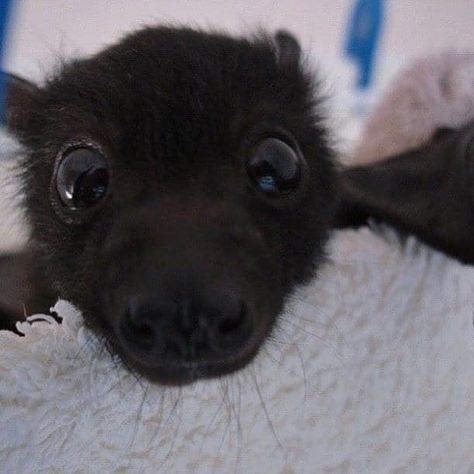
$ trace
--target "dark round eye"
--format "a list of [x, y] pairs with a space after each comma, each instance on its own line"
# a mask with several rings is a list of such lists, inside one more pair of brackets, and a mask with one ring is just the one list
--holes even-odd
[[255, 147], [247, 163], [247, 172], [253, 186], [261, 192], [270, 197], [280, 197], [289, 194], [297, 189], [301, 180], [301, 160], [298, 153], [284, 141], [277, 138], [270, 137], [263, 140]]
[[71, 150], [65, 153], [58, 168], [56, 182], [57, 191], [63, 204], [71, 209], [78, 210], [83, 210], [91, 207], [97, 204], [106, 195], [109, 179], [108, 165], [104, 157], [99, 151], [92, 148], [79, 147]]

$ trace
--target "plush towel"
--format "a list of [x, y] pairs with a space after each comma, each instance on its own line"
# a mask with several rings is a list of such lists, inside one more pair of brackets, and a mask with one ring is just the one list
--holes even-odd
[[[321, 269], [317, 279], [294, 296], [281, 319], [274, 337], [268, 341], [253, 364], [239, 373], [219, 380], [201, 381], [191, 386], [174, 388], [151, 385], [127, 372], [103, 348], [103, 344], [85, 329], [76, 310], [63, 301], [54, 308], [65, 319], [60, 326], [50, 317], [35, 316], [18, 327], [26, 337], [0, 331], [0, 473], [93, 473], [104, 472], [235, 473], [474, 473], [474, 268], [464, 266], [410, 238], [401, 243], [394, 231], [363, 230], [338, 232], [331, 241], [329, 262]], [[398, 80], [411, 82], [410, 90], [395, 84], [375, 113], [385, 120], [371, 120], [353, 156], [357, 160], [362, 149], [389, 153], [429, 137], [439, 124], [459, 125], [470, 116], [469, 111], [456, 107], [462, 117], [454, 121], [450, 100], [446, 120], [441, 102], [428, 100], [405, 108], [406, 95], [424, 96], [428, 74], [420, 78], [419, 71], [432, 70], [433, 82], [447, 62], [452, 65], [448, 77], [457, 77], [456, 87], [466, 92], [464, 80], [472, 81], [471, 68], [456, 56], [445, 55], [420, 62]], [[388, 133], [398, 122], [423, 124], [417, 113], [429, 117], [422, 132]], [[457, 101], [458, 91], [451, 90], [451, 96]], [[460, 63], [464, 72], [456, 76]]]
[[419, 146], [428, 141], [437, 129], [448, 128], [459, 128], [474, 119], [474, 53], [443, 52], [433, 56], [422, 59], [411, 64], [397, 77], [389, 87], [388, 93], [374, 111], [365, 125], [362, 138], [352, 153], [354, 160], [361, 164], [373, 162], [391, 155], [400, 153], [407, 149]]

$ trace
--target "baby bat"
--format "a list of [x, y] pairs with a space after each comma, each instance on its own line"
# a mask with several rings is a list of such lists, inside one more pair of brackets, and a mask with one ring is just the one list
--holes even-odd
[[[456, 201], [463, 172], [443, 156], [451, 138], [379, 165], [345, 170], [336, 163], [325, 122], [317, 80], [305, 64], [297, 41], [287, 32], [243, 38], [185, 28], [154, 27], [141, 30], [90, 58], [69, 63], [42, 87], [9, 74], [5, 124], [25, 148], [20, 165], [26, 217], [31, 227], [31, 244], [22, 254], [4, 256], [0, 263], [2, 281], [11, 281], [0, 293], [0, 324], [6, 328], [22, 317], [24, 304], [29, 313], [44, 311], [59, 297], [69, 300], [81, 310], [88, 325], [104, 337], [110, 349], [121, 357], [126, 366], [153, 381], [165, 384], [180, 384], [233, 372], [250, 362], [272, 330], [285, 303], [297, 287], [316, 275], [332, 228], [363, 225], [369, 217], [383, 219], [405, 231], [414, 232], [428, 242], [465, 261], [473, 260], [464, 222], [472, 222], [472, 198], [464, 208]], [[447, 169], [457, 172], [444, 187], [428, 181], [434, 177], [445, 183]], [[425, 165], [416, 164], [422, 155]]]

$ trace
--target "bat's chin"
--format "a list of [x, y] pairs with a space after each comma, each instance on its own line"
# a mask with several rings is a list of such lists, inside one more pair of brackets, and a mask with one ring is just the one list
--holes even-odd
[[235, 356], [212, 360], [200, 361], [182, 361], [172, 360], [157, 362], [156, 365], [147, 365], [142, 362], [128, 358], [125, 363], [137, 373], [144, 376], [153, 383], [170, 386], [180, 386], [190, 384], [200, 379], [218, 378], [235, 372], [241, 369], [250, 363], [259, 351], [261, 344], [256, 344], [247, 347]]

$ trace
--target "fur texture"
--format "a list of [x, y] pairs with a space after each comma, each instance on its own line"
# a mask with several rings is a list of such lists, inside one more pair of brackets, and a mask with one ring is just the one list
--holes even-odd
[[[218, 381], [207, 381], [179, 389], [149, 386], [115, 363], [84, 326], [81, 317], [69, 305], [61, 304], [56, 309], [64, 318], [62, 326], [51, 320], [22, 325], [24, 339], [7, 331], [0, 332], [2, 359], [0, 366], [0, 440], [2, 463], [0, 471], [21, 473], [54, 472], [170, 472], [335, 473], [473, 473], [474, 417], [474, 354], [472, 316], [474, 285], [474, 270], [421, 245], [411, 237], [401, 247], [398, 237], [389, 232], [381, 236], [364, 229], [338, 233], [330, 248], [330, 264], [321, 269], [320, 278], [295, 298], [281, 318], [281, 327], [252, 366], [237, 375]], [[359, 145], [370, 146], [370, 135]], [[382, 136], [385, 122], [380, 122], [381, 130], [373, 130]]]
[[474, 468], [472, 448], [474, 441], [474, 349], [472, 319], [474, 270], [421, 245], [412, 237], [401, 247], [396, 236], [387, 232], [383, 238], [365, 229], [341, 232], [330, 245], [331, 264], [320, 270], [320, 278], [297, 297], [280, 318], [280, 328], [251, 366], [228, 378], [204, 381], [180, 388], [159, 387], [138, 379], [109, 356], [83, 325], [82, 319], [69, 305], [61, 304], [55, 310], [65, 318], [61, 326], [52, 320], [23, 325], [25, 338], [0, 330], [2, 361], [0, 365], [0, 418], [1, 472], [30, 473], [71, 472], [138, 472], [249, 473], [262, 474], [286, 472], [320, 474], [372, 472], [422, 474], [429, 472], [470, 474]]
[[[304, 67], [297, 42], [287, 33], [278, 33], [275, 38], [261, 34], [249, 39], [182, 28], [154, 27], [141, 30], [93, 57], [69, 63], [41, 88], [29, 86], [14, 78], [7, 122], [25, 147], [26, 157], [21, 166], [27, 220], [31, 224], [32, 246], [40, 277], [49, 283], [51, 303], [60, 295], [80, 308], [89, 325], [106, 337], [111, 348], [132, 368], [164, 383], [189, 370], [186, 380], [228, 372], [246, 364], [255, 355], [293, 289], [310, 278], [322, 260], [335, 206], [335, 169], [313, 77]], [[69, 150], [79, 147], [98, 149], [108, 163], [110, 182], [105, 201], [89, 211], [70, 210], [62, 204], [56, 188], [58, 169]], [[291, 145], [301, 161], [299, 191], [269, 200], [251, 184], [246, 165], [257, 145], [270, 136]], [[229, 355], [215, 349], [235, 317], [225, 314], [241, 312], [249, 337]], [[201, 347], [198, 355], [187, 354], [190, 343], [181, 341], [180, 319], [202, 318], [203, 333], [183, 334]], [[207, 336], [218, 318], [226, 318], [216, 336]], [[131, 306], [139, 304], [137, 321], [131, 322]], [[145, 337], [154, 341], [148, 353], [143, 350]], [[228, 340], [221, 347], [232, 347]]]

